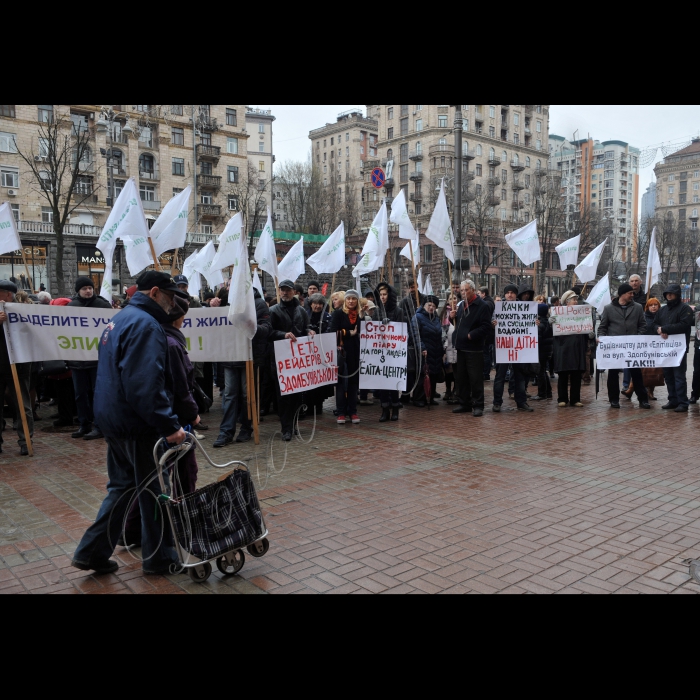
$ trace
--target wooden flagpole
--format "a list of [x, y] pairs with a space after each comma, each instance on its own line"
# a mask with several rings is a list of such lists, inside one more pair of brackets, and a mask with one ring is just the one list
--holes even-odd
[[154, 261], [154, 265], [157, 270], [162, 271], [160, 264], [153, 245], [153, 240], [151, 239], [149, 235], [148, 240], [150, 248]]
[[649, 267], [648, 271], [647, 284], [648, 288], [646, 301], [648, 302], [649, 300], [652, 286], [651, 281], [652, 283], [652, 267]]
[[33, 294], [34, 288], [32, 277], [29, 273], [28, 266], [24, 250], [24, 246], [21, 246], [22, 257], [29, 285], [30, 285], [30, 289]]
[[179, 248], [176, 248], [172, 259], [171, 268], [170, 272], [171, 276], [174, 276], [175, 272], [175, 268], [177, 261], [177, 257], [179, 252]]
[[416, 308], [420, 307], [420, 291], [418, 288], [416, 270], [412, 246], [412, 241], [409, 241], [409, 248], [411, 255], [411, 260], [413, 273], [413, 277], [415, 286]]
[[252, 402], [252, 418], [254, 438], [254, 442], [256, 445], [260, 445], [259, 432], [259, 411], [258, 402], [259, 380], [259, 371], [258, 374], [258, 379], [257, 383], [255, 377], [256, 374], [252, 359], [250, 362], [250, 370]]
[[250, 421], [252, 418], [252, 404], [253, 400], [251, 395], [254, 390], [250, 375], [251, 371], [252, 361], [247, 359], [246, 364], [246, 383], [247, 405], [247, 416]]

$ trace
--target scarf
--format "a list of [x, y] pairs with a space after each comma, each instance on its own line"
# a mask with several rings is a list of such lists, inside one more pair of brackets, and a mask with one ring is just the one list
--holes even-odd
[[351, 324], [354, 325], [357, 323], [358, 316], [358, 312], [357, 310], [353, 310], [347, 312], [348, 317]]

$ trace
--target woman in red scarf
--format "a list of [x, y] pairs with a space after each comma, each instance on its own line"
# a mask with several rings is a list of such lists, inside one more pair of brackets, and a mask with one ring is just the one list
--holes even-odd
[[357, 411], [357, 401], [359, 386], [360, 347], [360, 321], [359, 296], [355, 290], [350, 290], [345, 293], [343, 306], [333, 313], [330, 330], [337, 334], [339, 379], [336, 389], [336, 407], [338, 412], [337, 423], [343, 425], [350, 419], [353, 424], [361, 423]]

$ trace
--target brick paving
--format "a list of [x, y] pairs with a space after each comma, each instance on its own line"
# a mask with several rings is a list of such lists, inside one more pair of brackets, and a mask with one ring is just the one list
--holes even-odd
[[[0, 463], [0, 593], [191, 593], [195, 594], [442, 593], [700, 593], [700, 586], [690, 576], [686, 559], [700, 559], [700, 470], [697, 443], [700, 407], [692, 405], [688, 414], [661, 411], [667, 392], [657, 388], [653, 411], [643, 411], [623, 397], [620, 411], [610, 409], [603, 392], [596, 403], [592, 385], [583, 389], [584, 409], [559, 409], [554, 401], [534, 403], [535, 414], [485, 412], [485, 417], [454, 416], [444, 403], [431, 409], [406, 408], [398, 423], [378, 424], [379, 407], [360, 407], [361, 425], [336, 426], [329, 400], [310, 443], [270, 441], [278, 425], [275, 415], [261, 423], [262, 445], [244, 444], [208, 451], [218, 463], [240, 458], [248, 463], [258, 483], [272, 547], [260, 560], [249, 556], [240, 574], [225, 578], [217, 570], [205, 584], [193, 584], [186, 575], [144, 576], [135, 557], [121, 548], [115, 555], [121, 567], [115, 575], [94, 576], [70, 567], [71, 555], [102, 501], [106, 485], [105, 443], [70, 439], [70, 429], [53, 429], [48, 419], [37, 423], [34, 458], [20, 458], [13, 433], [6, 432]], [[206, 416], [210, 428], [204, 446], [216, 439], [220, 410]], [[221, 474], [200, 461], [200, 484], [209, 483]], [[311, 438], [312, 421], [301, 422], [303, 440]], [[486, 384], [488, 406], [492, 382]], [[41, 407], [45, 416], [54, 409]]]

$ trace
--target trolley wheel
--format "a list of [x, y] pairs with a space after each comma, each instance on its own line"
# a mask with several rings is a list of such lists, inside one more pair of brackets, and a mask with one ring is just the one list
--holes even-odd
[[254, 557], [263, 557], [269, 550], [269, 542], [267, 538], [263, 538], [263, 539], [256, 542], [251, 545], [247, 546], [247, 551]]
[[226, 576], [237, 574], [243, 567], [245, 562], [245, 554], [241, 549], [227, 555], [233, 559], [233, 563], [230, 563], [226, 556], [219, 557], [216, 561], [217, 567], [222, 574]]
[[193, 582], [202, 583], [208, 580], [212, 572], [211, 563], [205, 562], [193, 567], [187, 569], [189, 577]]

